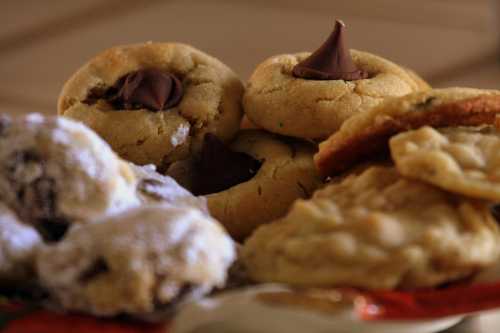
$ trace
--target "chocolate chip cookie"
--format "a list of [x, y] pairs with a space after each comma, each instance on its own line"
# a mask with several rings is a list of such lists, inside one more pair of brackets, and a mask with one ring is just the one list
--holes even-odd
[[182, 302], [201, 297], [213, 288], [224, 284], [227, 270], [235, 256], [234, 244], [218, 223], [198, 210], [168, 205], [156, 205], [138, 208], [94, 223], [71, 229], [65, 239], [54, 245], [45, 247], [40, 250], [37, 257], [37, 270], [41, 281], [51, 294], [65, 309], [86, 312], [101, 316], [109, 316], [123, 313], [140, 316], [156, 312], [171, 312]]
[[388, 149], [388, 138], [400, 132], [418, 128], [426, 125], [434, 127], [465, 126], [478, 126], [486, 124], [494, 124], [497, 114], [500, 114], [500, 91], [494, 90], [484, 90], [468, 88], [446, 88], [418, 92], [398, 98], [389, 99], [377, 107], [352, 117], [343, 124], [339, 131], [320, 144], [319, 151], [315, 156], [315, 164], [322, 175], [336, 175], [348, 169], [360, 161], [378, 156], [385, 153]]
[[420, 78], [418, 82], [405, 69], [381, 57], [365, 52], [354, 50], [349, 50], [344, 41], [344, 24], [337, 20], [334, 31], [323, 45], [313, 53], [303, 53], [279, 55], [266, 60], [256, 68], [249, 81], [243, 100], [244, 110], [250, 121], [262, 128], [275, 133], [307, 139], [325, 139], [339, 128], [344, 121], [353, 115], [364, 112], [377, 105], [387, 97], [405, 95], [424, 88]]
[[109, 214], [113, 214], [140, 204], [135, 192], [136, 180], [127, 163], [118, 158], [108, 145], [83, 124], [64, 118], [44, 117], [38, 114], [33, 114], [13, 119], [4, 117], [0, 119], [0, 199], [16, 212], [22, 221], [33, 225], [41, 232], [45, 240], [58, 240], [72, 222], [90, 220]]
[[206, 136], [201, 156], [183, 167], [176, 165], [168, 171], [174, 178], [179, 179], [181, 184], [187, 186], [196, 194], [206, 196], [210, 213], [221, 222], [235, 239], [241, 240], [250, 234], [257, 226], [271, 221], [285, 214], [291, 204], [298, 198], [308, 198], [322, 182], [311, 160], [316, 148], [308, 143], [275, 135], [257, 130], [242, 130], [228, 148], [214, 136]]
[[436, 129], [426, 126], [416, 130], [401, 133], [391, 138], [389, 143], [392, 157], [399, 172], [404, 176], [433, 184], [445, 190], [480, 199], [484, 199], [500, 203], [500, 132], [494, 127], [465, 128], [463, 127]]
[[419, 288], [432, 287], [469, 276], [498, 260], [498, 227], [490, 212], [489, 203], [448, 192], [424, 183], [404, 178], [392, 167], [371, 167], [361, 174], [347, 177], [339, 183], [333, 183], [316, 192], [311, 200], [298, 200], [283, 219], [258, 228], [244, 244], [241, 258], [252, 278], [259, 282], [281, 282], [295, 285], [316, 286], [353, 287], [372, 289]]
[[59, 98], [58, 107], [59, 114], [85, 123], [99, 134], [122, 157], [137, 164], [154, 164], [159, 167], [165, 167], [174, 161], [186, 158], [193, 152], [199, 151], [205, 133], [216, 133], [224, 141], [230, 140], [238, 130], [242, 115], [241, 98], [243, 91], [242, 84], [234, 72], [218, 60], [190, 46], [176, 43], [148, 43], [114, 47], [103, 52], [79, 69], [66, 83]]

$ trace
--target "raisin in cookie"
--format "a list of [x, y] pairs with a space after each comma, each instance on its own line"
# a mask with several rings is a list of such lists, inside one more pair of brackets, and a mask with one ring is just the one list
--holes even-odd
[[433, 184], [446, 190], [476, 198], [489, 200], [500, 203], [500, 133], [493, 127], [466, 128], [462, 127], [442, 129], [438, 130], [427, 126], [417, 130], [401, 133], [391, 138], [389, 143], [392, 157], [399, 172], [405, 176]]
[[296, 201], [287, 216], [276, 222], [258, 228], [243, 246], [242, 259], [253, 279], [260, 282], [279, 282], [307, 286], [341, 286], [371, 289], [415, 288], [432, 287], [469, 276], [498, 260], [498, 227], [491, 215], [488, 203], [447, 192], [427, 184], [402, 178], [393, 167], [373, 167], [358, 175], [348, 177], [339, 183], [334, 183], [316, 192], [310, 201]]
[[37, 231], [31, 226], [22, 223], [17, 217], [15, 213], [2, 203], [0, 203], [0, 285], [18, 283], [33, 276], [34, 272], [34, 262], [36, 250], [43, 243]]
[[0, 199], [16, 212], [22, 221], [34, 225], [43, 235], [46, 240], [58, 239], [65, 231], [69, 223], [79, 220], [89, 220], [108, 214], [116, 213], [139, 204], [135, 192], [136, 180], [127, 163], [119, 159], [107, 144], [86, 126], [68, 119], [43, 116], [36, 114], [11, 119], [4, 117], [0, 120]]
[[308, 139], [324, 139], [337, 130], [345, 120], [355, 114], [362, 113], [378, 104], [387, 97], [405, 95], [422, 89], [422, 83], [417, 81], [403, 68], [381, 57], [365, 52], [349, 49], [343, 44], [344, 23], [337, 22], [335, 30], [325, 43], [316, 52], [279, 55], [269, 58], [256, 68], [249, 81], [243, 100], [244, 110], [251, 122], [262, 128], [275, 133]]
[[210, 213], [225, 226], [231, 235], [238, 240], [245, 238], [258, 226], [284, 215], [293, 201], [299, 198], [307, 198], [322, 182], [314, 167], [312, 159], [315, 149], [313, 145], [298, 140], [281, 137], [258, 130], [242, 130], [228, 148], [214, 136], [206, 136], [201, 156], [197, 160], [189, 162], [189, 166], [184, 168], [174, 165], [175, 169], [168, 172], [198, 195], [206, 195]]
[[37, 270], [41, 281], [51, 294], [65, 309], [83, 311], [97, 315], [106, 316], [121, 314], [144, 315], [157, 311], [171, 310], [181, 302], [200, 297], [208, 292], [214, 287], [224, 285], [227, 269], [234, 259], [235, 253], [233, 242], [218, 223], [198, 210], [168, 205], [157, 205], [141, 207], [106, 219], [101, 223], [87, 224], [70, 230], [65, 239], [54, 245], [42, 248], [37, 257]]
[[234, 72], [218, 60], [190, 46], [176, 43], [149, 43], [115, 47], [101, 53], [77, 71], [66, 83], [59, 98], [58, 107], [59, 114], [84, 122], [106, 140], [120, 156], [137, 164], [154, 164], [160, 167], [187, 157], [199, 148], [205, 133], [215, 133], [225, 141], [230, 140], [238, 130], [242, 114], [241, 106], [242, 84]]
[[446, 88], [419, 92], [398, 98], [389, 99], [377, 107], [353, 117], [346, 121], [338, 131], [325, 141], [320, 144], [319, 151], [315, 156], [315, 162], [321, 174], [330, 176], [338, 174], [348, 169], [363, 159], [375, 157], [387, 151], [389, 138], [400, 132], [421, 127], [426, 125], [434, 127], [463, 126], [476, 126], [495, 123], [496, 115], [500, 113], [500, 91], [465, 88]]

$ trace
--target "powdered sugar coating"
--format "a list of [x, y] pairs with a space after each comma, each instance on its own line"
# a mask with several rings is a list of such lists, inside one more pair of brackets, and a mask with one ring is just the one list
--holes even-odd
[[71, 229], [66, 238], [56, 245], [43, 248], [37, 258], [37, 268], [41, 281], [65, 308], [93, 313], [99, 315], [111, 315], [126, 313], [137, 315], [146, 314], [173, 304], [187, 297], [198, 296], [225, 282], [227, 269], [235, 258], [235, 251], [233, 242], [218, 223], [198, 210], [168, 205], [154, 205], [141, 207], [103, 220], [98, 223], [84, 225]]
[[0, 199], [17, 212], [23, 221], [33, 223], [42, 220], [60, 220], [69, 221], [95, 219], [104, 215], [116, 213], [139, 204], [135, 194], [135, 178], [127, 164], [119, 159], [106, 143], [84, 125], [61, 117], [45, 117], [38, 114], [32, 114], [26, 116], [12, 119], [4, 117], [1, 119], [0, 144]]
[[0, 203], [0, 281], [18, 281], [30, 277], [33, 272], [33, 268], [35, 252], [42, 242], [41, 238], [37, 232], [33, 227], [24, 224], [20, 222], [15, 214], [2, 203]]

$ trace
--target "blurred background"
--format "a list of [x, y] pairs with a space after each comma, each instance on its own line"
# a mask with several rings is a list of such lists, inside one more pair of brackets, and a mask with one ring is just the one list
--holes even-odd
[[0, 111], [15, 113], [35, 111], [55, 114], [57, 96], [65, 80], [86, 61], [101, 50], [117, 44], [149, 41], [179, 41], [191, 44], [217, 57], [230, 66], [245, 80], [260, 61], [274, 54], [313, 50], [322, 43], [332, 29], [335, 17], [343, 19], [348, 27], [347, 37], [351, 47], [379, 54], [389, 59], [414, 69], [435, 86], [459, 85], [486, 88], [500, 88], [499, 24], [500, 6], [498, 0], [428, 0], [412, 1], [390, 0], [251, 0], [72, 0], [0, 0]]

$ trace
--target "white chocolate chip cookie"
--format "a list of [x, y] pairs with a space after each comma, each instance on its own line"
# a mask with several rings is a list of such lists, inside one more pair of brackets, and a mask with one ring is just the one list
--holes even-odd
[[374, 289], [412, 288], [431, 287], [469, 276], [498, 259], [498, 226], [492, 217], [487, 203], [447, 192], [427, 184], [402, 178], [394, 168], [372, 167], [361, 174], [348, 177], [339, 183], [330, 185], [316, 192], [311, 200], [296, 202], [287, 216], [276, 222], [261, 227], [243, 244], [242, 259], [252, 278], [259, 282], [282, 282], [295, 285], [314, 286], [341, 286]]

